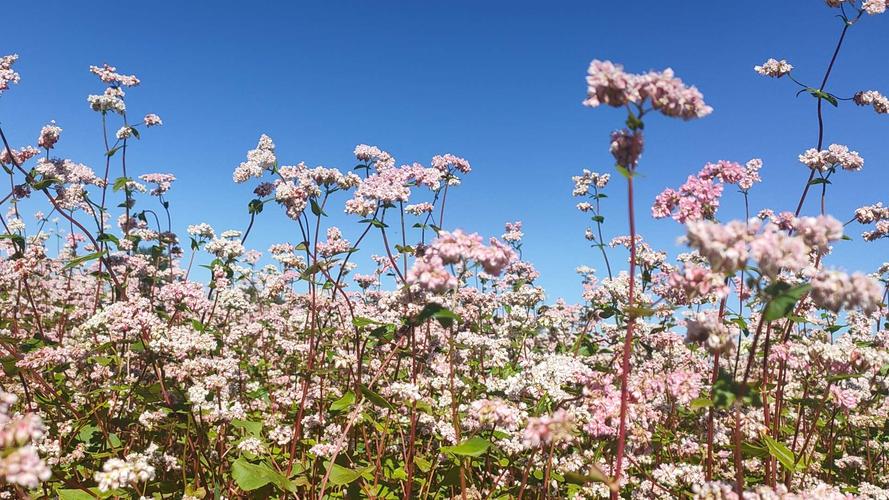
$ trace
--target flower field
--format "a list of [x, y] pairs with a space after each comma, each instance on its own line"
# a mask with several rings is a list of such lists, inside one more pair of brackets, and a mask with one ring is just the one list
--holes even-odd
[[[589, 108], [614, 107], [627, 112], [610, 137], [600, 138], [615, 163], [565, 180], [565, 193], [590, 222], [575, 235], [586, 239], [598, 268], [578, 267], [582, 301], [547, 300], [534, 264], [523, 259], [523, 224], [507, 221], [502, 234], [484, 236], [457, 228], [448, 213], [448, 193], [473, 180], [471, 160], [452, 154], [398, 160], [380, 146], [356, 145], [354, 168], [312, 167], [278, 152], [273, 138], [263, 134], [243, 158], [231, 158], [232, 181], [253, 188], [253, 197], [241, 201], [248, 224], [232, 231], [195, 221], [181, 235], [173, 232], [175, 174], [147, 172], [127, 161], [127, 150], [149, 147], [161, 116], [128, 107], [127, 96], [140, 91], [140, 79], [108, 65], [88, 67], [97, 93], [86, 98], [103, 132], [103, 164], [87, 166], [65, 156], [67, 123], [48, 122], [29, 144], [9, 144], [16, 117], [4, 114], [0, 132], [0, 206], [0, 498], [133, 498], [170, 499], [300, 498], [544, 499], [549, 498], [732, 499], [889, 499], [889, 265], [849, 272], [831, 256], [836, 246], [888, 257], [889, 207], [878, 202], [849, 213], [825, 214], [826, 198], [844, 196], [842, 179], [868, 167], [851, 145], [834, 143], [824, 125], [828, 108], [855, 107], [859, 113], [889, 114], [889, 98], [868, 86], [834, 90], [831, 78], [858, 23], [884, 23], [889, 0], [827, 0], [823, 15], [837, 17], [835, 49], [803, 79], [786, 60], [770, 59], [750, 69], [799, 93], [796, 102], [811, 107], [818, 134], [808, 150], [786, 152], [801, 173], [798, 189], [772, 206], [751, 206], [749, 196], [769, 172], [762, 159], [714, 160], [697, 170], [673, 172], [676, 183], [650, 200], [633, 191], [645, 174], [646, 139], [713, 113], [703, 93], [667, 69], [640, 73], [598, 58], [578, 78], [578, 102]], [[651, 215], [683, 241], [684, 251], [674, 260], [637, 233], [637, 217]], [[287, 215], [291, 238], [260, 250], [250, 247], [257, 221], [273, 210]], [[27, 80], [11, 55], [0, 58], [0, 109]], [[720, 220], [720, 202], [729, 198], [747, 208], [744, 220]], [[621, 234], [603, 215], [603, 207], [620, 205], [629, 233]], [[351, 225], [331, 225], [333, 212], [348, 214]], [[803, 213], [806, 200], [820, 199], [821, 212]]]

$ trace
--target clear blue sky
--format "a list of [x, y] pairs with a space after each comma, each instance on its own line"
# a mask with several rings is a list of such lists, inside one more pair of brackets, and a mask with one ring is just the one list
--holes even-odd
[[[537, 265], [550, 299], [580, 295], [574, 267], [583, 263], [605, 270], [582, 236], [587, 219], [573, 208], [570, 177], [584, 168], [612, 172], [607, 136], [623, 119], [621, 111], [583, 108], [585, 70], [591, 58], [610, 59], [635, 72], [672, 66], [682, 79], [699, 87], [716, 112], [705, 119], [687, 123], [656, 118], [649, 121], [638, 201], [641, 234], [675, 254], [680, 227], [671, 221], [654, 223], [647, 213], [652, 199], [665, 185], [676, 186], [708, 161], [763, 158], [765, 183], [752, 190], [752, 206], [793, 209], [808, 172], [795, 157], [816, 141], [815, 99], [795, 96], [794, 85], [757, 76], [751, 68], [769, 57], [786, 58], [796, 66], [798, 77], [817, 86], [839, 33], [840, 21], [820, 1], [798, 0], [764, 3], [685, 0], [681, 2], [520, 1], [376, 2], [158, 1], [117, 3], [52, 1], [4, 4], [4, 53], [19, 52], [22, 83], [0, 99], [0, 120], [15, 146], [34, 142], [41, 125], [54, 118], [64, 130], [59, 153], [99, 169], [102, 159], [99, 116], [89, 110], [85, 96], [102, 90], [87, 66], [107, 62], [143, 80], [126, 98], [132, 113], [157, 112], [165, 126], [148, 131], [130, 152], [129, 166], [137, 173], [168, 171], [179, 177], [171, 197], [176, 227], [206, 220], [219, 230], [244, 227], [251, 187], [233, 185], [230, 174], [262, 132], [274, 137], [281, 162], [351, 168], [354, 144], [376, 144], [393, 153], [400, 162], [428, 162], [432, 155], [449, 151], [471, 160], [474, 170], [450, 197], [446, 225], [498, 236], [505, 221], [525, 221], [525, 256]], [[846, 220], [857, 205], [887, 200], [889, 117], [848, 104], [826, 110], [827, 142], [847, 143], [866, 158], [863, 172], [838, 175], [828, 199], [828, 210]], [[829, 88], [842, 97], [870, 87], [889, 94], [889, 70], [884, 53], [889, 43], [889, 17], [868, 17], [852, 29]], [[887, 256], [885, 241], [872, 246], [845, 243], [831, 262], [847, 269], [871, 269]], [[249, 243], [263, 251], [272, 241], [296, 240], [297, 229], [269, 206]], [[608, 236], [625, 232], [623, 185], [614, 183], [606, 211]], [[721, 220], [741, 215], [738, 196], [729, 194], [720, 213]], [[357, 226], [343, 224], [347, 237], [354, 238]], [[818, 210], [813, 197], [805, 212]]]

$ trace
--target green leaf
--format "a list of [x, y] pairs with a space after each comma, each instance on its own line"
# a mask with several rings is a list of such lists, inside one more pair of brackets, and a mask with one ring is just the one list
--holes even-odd
[[339, 412], [353, 405], [355, 401], [355, 395], [352, 391], [348, 391], [340, 398], [332, 403], [329, 409], [332, 412]]
[[698, 398], [691, 401], [689, 406], [692, 411], [697, 409], [710, 407], [714, 404], [712, 400], [708, 398]]
[[362, 384], [360, 388], [363, 396], [367, 399], [373, 404], [377, 406], [390, 409], [394, 409], [393, 405], [387, 401], [384, 397], [373, 391], [367, 386]]
[[372, 466], [359, 470], [352, 469], [341, 466], [335, 463], [325, 462], [325, 466], [329, 468], [329, 481], [331, 485], [340, 486], [354, 482], [368, 472], [373, 470]]
[[797, 301], [812, 287], [808, 283], [794, 287], [782, 287], [783, 289], [768, 302], [763, 316], [766, 321], [771, 321], [788, 316], [792, 311]]
[[818, 89], [812, 88], [805, 89], [813, 96], [819, 99], [823, 99], [827, 101], [831, 104], [836, 107], [838, 106], [838, 101], [836, 97], [831, 94]]
[[86, 491], [77, 489], [60, 489], [55, 491], [60, 500], [92, 500], [97, 497], [91, 494]]
[[441, 305], [436, 303], [428, 303], [417, 317], [413, 323], [416, 327], [417, 326], [432, 318], [436, 319], [443, 327], [450, 328], [456, 322], [460, 322], [461, 318], [455, 313]]
[[248, 212], [250, 215], [254, 215], [258, 214], [262, 212], [264, 207], [262, 200], [258, 199], [252, 199], [248, 204]]
[[232, 477], [240, 489], [244, 491], [252, 491], [260, 488], [268, 484], [273, 484], [281, 490], [291, 492], [295, 491], [295, 487], [293, 483], [265, 463], [259, 464], [254, 464], [241, 457], [232, 464]]
[[810, 180], [808, 184], [811, 185], [828, 184], [832, 184], [828, 179], [824, 178], [818, 178], [816, 179]]
[[454, 446], [442, 447], [440, 451], [460, 456], [465, 456], [478, 457], [484, 454], [491, 445], [489, 441], [479, 437], [473, 437], [462, 442]]
[[74, 259], [69, 260], [67, 264], [63, 267], [63, 270], [72, 269], [70, 268], [76, 267], [83, 263], [100, 258], [103, 254], [103, 252], [94, 252], [89, 254], [88, 254], [73, 258]]
[[784, 444], [764, 434], [762, 438], [768, 449], [770, 454], [774, 457], [789, 471], [793, 472], [796, 468], [796, 461], [793, 452]]
[[633, 174], [630, 170], [625, 167], [620, 165], [616, 165], [616, 168], [621, 175], [627, 179], [631, 179], [633, 176]]
[[312, 213], [316, 216], [327, 215], [322, 209], [321, 207], [313, 197], [310, 201]]
[[232, 421], [232, 426], [244, 429], [250, 435], [257, 438], [261, 436], [261, 432], [263, 425], [261, 421], [257, 421], [237, 420], [237, 419]]

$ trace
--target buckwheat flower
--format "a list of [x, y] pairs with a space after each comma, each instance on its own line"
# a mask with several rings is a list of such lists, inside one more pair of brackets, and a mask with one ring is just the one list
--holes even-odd
[[759, 172], [763, 165], [762, 159], [752, 159], [746, 163], [744, 171], [737, 183], [742, 192], [747, 192], [756, 183], [761, 182], [761, 178]]
[[261, 440], [257, 438], [253, 437], [248, 437], [239, 442], [237, 446], [238, 450], [254, 454], [255, 455], [261, 455], [264, 451], [264, 446]]
[[40, 154], [40, 151], [32, 146], [25, 146], [20, 150], [3, 148], [0, 151], [0, 164], [4, 164], [8, 165], [14, 162], [21, 166], [26, 161]]
[[856, 93], [852, 100], [859, 106], [872, 106], [877, 113], [881, 114], [885, 114], [889, 113], [889, 98], [874, 90], [864, 91]]
[[651, 210], [653, 218], [662, 218], [668, 216], [672, 213], [674, 219], [681, 223], [703, 219], [711, 219], [715, 216], [723, 189], [722, 185], [715, 182], [716, 175], [710, 175], [706, 168], [699, 176], [689, 176], [685, 184], [681, 185], [678, 191], [668, 188], [657, 196]]
[[432, 204], [427, 202], [417, 204], [409, 205], [405, 206], [405, 211], [413, 215], [419, 216], [426, 213], [430, 213], [434, 208]]
[[592, 60], [589, 66], [586, 79], [588, 87], [587, 98], [582, 102], [587, 107], [597, 107], [602, 104], [614, 107], [620, 107], [630, 102], [635, 102], [638, 98], [632, 79], [632, 75], [625, 73], [622, 65], [615, 64], [610, 61]]
[[545, 444], [553, 444], [569, 440], [573, 437], [574, 428], [575, 428], [573, 415], [563, 409], [559, 409], [550, 416], [535, 417], [529, 418], [526, 428], [523, 433], [523, 443], [529, 448], [535, 448]]
[[354, 153], [357, 159], [369, 163], [373, 163], [377, 170], [381, 170], [395, 167], [395, 159], [387, 152], [375, 146], [371, 146], [363, 144], [360, 144], [355, 147]]
[[98, 76], [102, 82], [116, 86], [126, 86], [130, 87], [139, 85], [140, 81], [135, 75], [125, 75], [117, 73], [116, 67], [105, 64], [101, 67], [95, 66], [90, 66], [90, 72]]
[[861, 8], [870, 15], [876, 15], [885, 13], [889, 5], [889, 1], [885, 0], [865, 0], [862, 4]]
[[704, 312], [692, 313], [686, 318], [686, 341], [690, 343], [698, 343], [702, 345], [711, 353], [728, 353], [733, 349], [738, 330], [734, 327], [730, 328], [720, 320], [717, 311], [709, 310]]
[[433, 293], [442, 293], [457, 286], [457, 279], [447, 271], [441, 257], [437, 255], [433, 255], [417, 260], [414, 265], [408, 272], [406, 279], [409, 284], [416, 284]]
[[275, 154], [275, 146], [272, 140], [269, 136], [262, 134], [255, 149], [248, 151], [247, 156], [247, 160], [239, 165], [235, 170], [233, 174], [233, 180], [237, 183], [242, 183], [246, 181], [251, 177], [261, 177], [266, 170], [270, 170], [276, 165], [277, 161]]
[[23, 487], [29, 489], [37, 488], [41, 482], [47, 481], [51, 476], [51, 472], [32, 445], [27, 445], [14, 450], [0, 460], [0, 478], [3, 478], [6, 483]]
[[682, 272], [673, 272], [669, 275], [667, 284], [670, 288], [681, 292], [686, 302], [687, 303], [699, 297], [704, 297], [713, 294], [720, 298], [725, 296], [728, 292], [728, 288], [724, 283], [722, 276], [711, 271], [704, 267], [693, 265], [686, 265]]
[[854, 410], [858, 405], [859, 399], [855, 392], [850, 390], [846, 390], [836, 385], [832, 385], [830, 389], [830, 397], [838, 406], [846, 410]]
[[687, 223], [687, 237], [689, 246], [696, 249], [709, 262], [711, 269], [715, 272], [726, 274], [732, 274], [745, 265], [748, 257], [748, 245], [759, 226], [759, 221], [754, 220], [748, 225], [741, 221], [732, 221], [724, 225], [711, 221], [701, 220]]
[[791, 72], [793, 68], [793, 66], [783, 59], [779, 61], [773, 58], [771, 58], [761, 65], [755, 66], [754, 70], [761, 75], [775, 78], [779, 78]]
[[126, 110], [126, 106], [122, 98], [120, 92], [115, 92], [114, 89], [108, 88], [103, 95], [89, 95], [87, 99], [90, 106], [93, 111], [104, 113], [111, 111], [122, 115]]
[[132, 128], [128, 126], [122, 126], [116, 133], [116, 138], [119, 140], [123, 140], [128, 138], [132, 136], [133, 134]]
[[38, 146], [48, 149], [52, 149], [59, 139], [62, 129], [55, 124], [57, 123], [53, 120], [48, 124], [42, 127], [38, 140]]
[[135, 487], [139, 484], [152, 480], [155, 476], [155, 468], [149, 462], [151, 456], [140, 453], [132, 453], [127, 455], [125, 459], [111, 458], [104, 463], [100, 472], [96, 472], [95, 479], [98, 483], [98, 491], [105, 492], [126, 487]]
[[611, 136], [611, 140], [610, 151], [618, 165], [630, 170], [635, 168], [642, 153], [644, 145], [643, 135], [641, 131], [631, 131], [625, 129], [614, 131]]
[[505, 228], [505, 233], [501, 236], [503, 240], [512, 243], [520, 242], [524, 234], [522, 231], [522, 221], [516, 221], [511, 223], [506, 223]]
[[153, 113], [150, 113], [145, 115], [143, 119], [143, 123], [148, 127], [159, 126], [164, 125], [161, 119], [158, 115]]
[[750, 244], [750, 251], [753, 258], [757, 260], [760, 270], [766, 277], [775, 278], [783, 270], [791, 272], [799, 272], [810, 264], [808, 253], [809, 249], [801, 237], [792, 236], [776, 224], [767, 224], [762, 233], [756, 236]]
[[810, 281], [811, 288], [810, 295], [813, 301], [817, 306], [831, 311], [836, 313], [841, 310], [846, 299], [846, 292], [848, 284], [848, 276], [844, 273], [838, 271], [824, 270], [820, 270]]
[[610, 174], [601, 174], [597, 172], [592, 172], [587, 169], [583, 169], [582, 175], [578, 176], [573, 176], [572, 179], [575, 185], [572, 195], [575, 196], [587, 196], [590, 192], [590, 188], [594, 186], [598, 189], [602, 189], [606, 186], [610, 179]]
[[338, 254], [347, 252], [351, 249], [351, 245], [348, 240], [343, 239], [340, 229], [336, 227], [331, 227], [327, 229], [327, 241], [318, 243], [317, 247], [319, 254], [323, 257], [328, 258]]
[[208, 224], [204, 223], [201, 223], [196, 225], [188, 225], [187, 230], [188, 234], [194, 237], [207, 238], [215, 238], [215, 233], [212, 227]]
[[471, 166], [468, 161], [463, 158], [450, 154], [445, 154], [443, 155], [437, 155], [432, 158], [431, 166], [443, 173], [449, 172], [450, 167], [464, 173], [469, 173], [471, 170]]
[[171, 188], [172, 182], [177, 179], [172, 174], [154, 173], [150, 174], [146, 174], [140, 175], [140, 179], [147, 183], [154, 184], [157, 186], [149, 193], [154, 196], [158, 196], [167, 192]]
[[20, 80], [20, 75], [12, 69], [12, 65], [17, 61], [19, 56], [17, 54], [5, 55], [7, 56], [0, 57], [0, 96], [5, 91], [9, 89], [9, 84], [18, 84]]
[[863, 232], [862, 235], [863, 239], [867, 241], [873, 241], [889, 236], [889, 220], [882, 220], [876, 223], [874, 230], [870, 231]]
[[889, 207], [883, 205], [881, 201], [873, 205], [860, 207], [855, 212], [855, 219], [860, 223], [867, 224], [883, 220], [889, 220]]
[[829, 250], [829, 243], [843, 238], [843, 223], [830, 216], [826, 216], [822, 215], [817, 217], [802, 217], [797, 219], [792, 223], [797, 235], [803, 238], [807, 245], [823, 254]]
[[800, 161], [811, 169], [826, 172], [835, 167], [840, 165], [844, 170], [857, 171], [862, 169], [864, 161], [857, 151], [850, 151], [847, 146], [836, 144], [832, 144], [825, 150], [809, 149], [799, 156]]

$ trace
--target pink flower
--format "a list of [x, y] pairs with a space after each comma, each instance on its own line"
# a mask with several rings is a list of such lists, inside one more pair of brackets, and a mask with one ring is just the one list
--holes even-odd
[[161, 119], [158, 115], [153, 113], [148, 113], [150, 114], [146, 114], [143, 120], [144, 124], [148, 127], [159, 126], [164, 125]]
[[635, 168], [642, 153], [644, 145], [643, 135], [641, 131], [631, 131], [625, 129], [614, 131], [611, 136], [610, 152], [614, 157], [618, 165], [630, 170]]
[[438, 255], [433, 254], [416, 261], [414, 265], [409, 271], [406, 279], [409, 284], [416, 284], [433, 293], [443, 293], [457, 286], [457, 279], [446, 270], [442, 258]]
[[880, 114], [885, 114], [889, 113], [889, 98], [874, 90], [857, 92], [853, 98], [854, 102], [860, 106], [865, 106], [869, 105], [873, 107], [876, 112]]
[[761, 65], [754, 67], [754, 70], [761, 75], [775, 78], [779, 78], [791, 72], [793, 68], [793, 66], [783, 59], [779, 61], [773, 58], [771, 58]]
[[661, 72], [652, 71], [644, 74], [632, 74], [624, 72], [623, 66], [607, 61], [592, 60], [587, 73], [587, 97], [582, 103], [587, 106], [596, 107], [603, 104], [614, 107], [622, 107], [630, 102], [641, 107], [647, 101], [651, 103], [652, 108], [667, 116], [681, 118], [685, 120], [704, 117], [712, 112], [712, 108], [705, 104], [701, 93], [693, 86], [687, 86], [668, 68]]
[[572, 415], [563, 409], [559, 409], [550, 416], [544, 416], [537, 418], [529, 418], [526, 428], [523, 434], [523, 441], [526, 446], [530, 448], [535, 448], [544, 444], [550, 444], [568, 440], [572, 438], [572, 434], [574, 430], [574, 420]]
[[56, 125], [55, 121], [51, 121], [50, 123], [42, 127], [38, 140], [38, 146], [48, 149], [52, 149], [55, 144], [59, 140], [62, 129]]
[[0, 57], [0, 94], [9, 89], [9, 85], [19, 83], [20, 79], [20, 75], [12, 69], [12, 65], [18, 60], [18, 54], [13, 54]]
[[109, 84], [112, 86], [125, 86], [130, 87], [139, 85], [140, 81], [136, 76], [119, 74], [116, 68], [104, 63], [102, 67], [94, 66], [90, 66], [90, 72], [98, 76], [102, 82]]
[[857, 151], [850, 151], [847, 146], [836, 144], [832, 144], [825, 150], [809, 149], [799, 156], [799, 160], [813, 170], [818, 170], [822, 172], [826, 172], [837, 166], [841, 166], [844, 170], [857, 171], [862, 169], [864, 161]]

